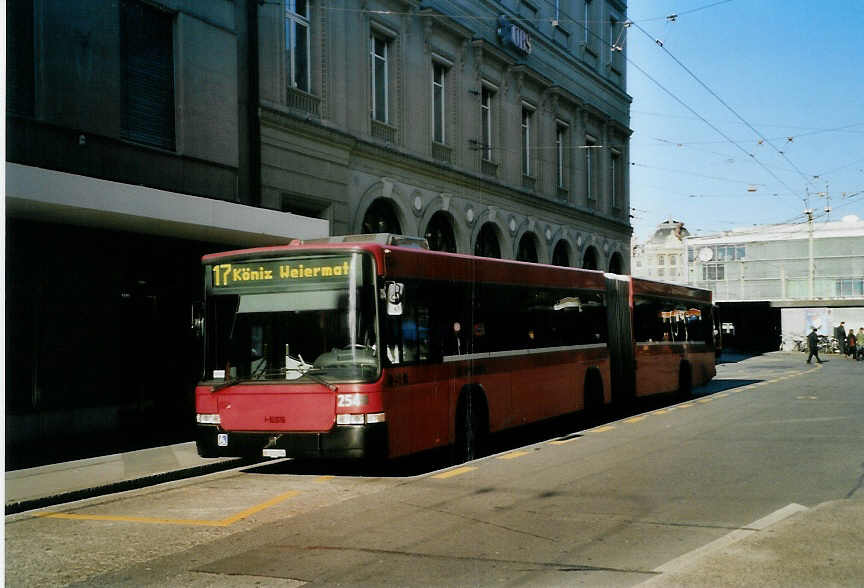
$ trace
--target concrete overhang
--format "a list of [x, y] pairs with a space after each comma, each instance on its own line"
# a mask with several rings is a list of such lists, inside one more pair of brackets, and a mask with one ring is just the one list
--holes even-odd
[[308, 239], [329, 236], [329, 224], [326, 220], [206, 198], [177, 193], [7, 162], [6, 167], [6, 215], [10, 217], [156, 235], [244, 247], [279, 244], [294, 238]]

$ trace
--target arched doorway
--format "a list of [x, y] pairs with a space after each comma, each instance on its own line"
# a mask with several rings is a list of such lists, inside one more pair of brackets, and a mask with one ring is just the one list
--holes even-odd
[[609, 273], [619, 274], [623, 274], [623, 258], [619, 252], [614, 252], [610, 260], [609, 267]]
[[586, 250], [583, 259], [582, 267], [585, 269], [596, 270], [598, 269], [598, 258], [596, 249], [592, 246], [589, 246]]
[[565, 240], [559, 240], [554, 249], [552, 259], [552, 264], [557, 266], [570, 267], [570, 253], [569, 246]]
[[519, 261], [525, 261], [535, 263], [539, 262], [537, 247], [537, 238], [533, 233], [527, 232], [521, 236], [519, 243], [516, 258]]
[[492, 222], [487, 222], [481, 228], [475, 244], [474, 253], [476, 256], [496, 258], [501, 258], [500, 243], [496, 226]]
[[449, 214], [442, 211], [438, 211], [433, 215], [428, 224], [424, 235], [430, 248], [436, 251], [443, 251], [453, 253], [457, 253], [455, 236], [452, 221]]
[[368, 208], [364, 216], [362, 226], [362, 233], [366, 234], [377, 233], [385, 233], [402, 234], [402, 229], [393, 203], [389, 199], [383, 198], [378, 198]]

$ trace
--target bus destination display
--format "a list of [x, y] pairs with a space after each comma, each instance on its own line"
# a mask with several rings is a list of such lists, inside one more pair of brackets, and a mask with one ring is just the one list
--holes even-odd
[[257, 261], [248, 263], [225, 263], [211, 266], [213, 289], [230, 287], [253, 286], [261, 286], [274, 284], [303, 283], [317, 283], [338, 282], [346, 280], [350, 272], [350, 257], [307, 258], [292, 260]]

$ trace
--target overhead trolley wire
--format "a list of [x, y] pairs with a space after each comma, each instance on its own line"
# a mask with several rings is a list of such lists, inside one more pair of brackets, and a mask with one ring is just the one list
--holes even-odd
[[[655, 43], [698, 83], [725, 107], [740, 121], [756, 134], [759, 138], [771, 147], [787, 161], [792, 167], [804, 180], [805, 184], [810, 182], [810, 178], [793, 162], [786, 155], [783, 151], [779, 149], [768, 139], [747, 121], [689, 68], [674, 55], [661, 43]], [[785, 187], [792, 193], [797, 196], [793, 190], [784, 182], [759, 161], [753, 154], [748, 154]], [[650, 39], [656, 41], [656, 39], [642, 27], [635, 23], [632, 24]], [[724, 138], [728, 138], [724, 133]], [[734, 144], [738, 144], [728, 139]]]

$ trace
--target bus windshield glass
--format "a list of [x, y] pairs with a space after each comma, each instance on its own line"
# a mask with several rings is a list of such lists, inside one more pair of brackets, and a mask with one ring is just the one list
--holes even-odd
[[230, 381], [247, 380], [296, 380], [301, 378], [326, 382], [369, 381], [376, 379], [379, 372], [378, 343], [373, 262], [370, 256], [358, 252], [274, 259], [230, 261], [205, 266], [207, 312], [205, 322], [205, 379]]

